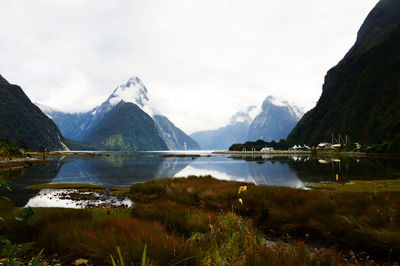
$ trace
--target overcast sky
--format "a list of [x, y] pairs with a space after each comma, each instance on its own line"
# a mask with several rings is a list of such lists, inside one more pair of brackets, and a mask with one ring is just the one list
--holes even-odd
[[199, 130], [216, 128], [225, 124], [233, 114], [249, 105], [259, 105], [270, 94], [279, 95], [307, 109], [313, 108], [321, 93], [325, 73], [342, 58], [355, 41], [357, 32], [363, 21], [378, 0], [199, 0], [145, 0], [141, 1], [125, 0], [102, 1], [66, 0], [22, 0], [16, 1], [0, 0], [0, 73], [10, 82], [20, 85], [31, 100], [65, 111], [88, 111], [105, 100], [119, 84], [126, 82], [132, 76], [139, 76], [147, 88], [151, 101], [156, 103], [159, 110], [180, 128], [189, 133]]

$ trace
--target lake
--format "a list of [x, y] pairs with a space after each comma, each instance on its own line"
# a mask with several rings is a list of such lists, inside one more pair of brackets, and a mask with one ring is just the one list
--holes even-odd
[[[351, 180], [383, 180], [400, 178], [400, 160], [395, 158], [365, 157], [367, 156], [353, 157], [277, 156], [264, 155], [260, 156], [247, 156], [215, 155], [208, 151], [187, 151], [183, 152], [149, 152], [121, 153], [111, 152], [104, 156], [87, 157], [77, 156], [67, 156], [50, 158], [50, 164], [36, 165], [28, 169], [18, 170], [6, 175], [13, 175], [9, 182], [13, 192], [5, 194], [18, 206], [26, 206], [28, 202], [38, 202], [36, 206], [41, 206], [43, 200], [37, 197], [38, 193], [44, 194], [43, 190], [27, 189], [26, 186], [48, 183], [88, 183], [110, 187], [128, 187], [132, 184], [147, 181], [155, 178], [170, 177], [185, 177], [189, 175], [211, 175], [216, 178], [220, 179], [242, 181], [273, 186], [281, 186], [306, 189], [308, 184], [318, 182], [347, 182]], [[163, 157], [164, 155], [181, 154], [198, 154], [202, 157]], [[49, 196], [54, 192], [48, 191]], [[339, 181], [335, 180], [338, 174]]]

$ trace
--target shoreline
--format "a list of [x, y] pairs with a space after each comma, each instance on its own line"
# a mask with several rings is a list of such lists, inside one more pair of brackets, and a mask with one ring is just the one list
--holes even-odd
[[45, 164], [50, 162], [47, 160], [43, 160], [35, 158], [17, 158], [7, 159], [1, 158], [0, 161], [0, 169], [4, 169], [18, 167], [28, 167], [39, 164]]
[[[371, 155], [376, 156], [377, 154], [369, 154], [361, 152], [351, 152], [329, 151], [319, 151], [315, 152], [311, 151], [290, 151], [280, 150], [276, 150], [274, 151], [216, 151], [212, 152], [213, 154], [230, 155], [298, 155], [302, 156], [313, 155], [331, 155], [352, 156], [366, 156]], [[388, 154], [378, 154], [380, 155], [382, 155], [387, 156]]]
[[309, 155], [313, 153], [310, 151], [284, 151], [278, 150], [276, 151], [215, 151], [211, 153], [215, 154], [219, 154], [224, 155], [222, 154], [237, 155], [293, 155]]

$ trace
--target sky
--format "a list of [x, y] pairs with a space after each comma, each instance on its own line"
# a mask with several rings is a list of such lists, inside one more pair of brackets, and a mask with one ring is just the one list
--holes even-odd
[[67, 112], [83, 112], [88, 111], [105, 101], [115, 88], [133, 76], [139, 77], [146, 86], [153, 105], [186, 133], [217, 128], [228, 123], [231, 116], [251, 105], [260, 105], [268, 95], [279, 95], [307, 110], [314, 107], [320, 96], [326, 72], [340, 61], [355, 42], [358, 29], [371, 9], [375, 6], [378, 0], [186, 0], [56, 0], [24, 0], [14, 1], [0, 0], [0, 74], [11, 83], [20, 85], [31, 100]]

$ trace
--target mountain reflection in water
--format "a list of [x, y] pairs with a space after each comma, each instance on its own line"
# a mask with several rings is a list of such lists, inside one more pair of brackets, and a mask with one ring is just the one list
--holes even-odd
[[340, 158], [297, 156], [224, 156], [225, 155], [194, 157], [161, 157], [162, 153], [149, 152], [131, 156], [121, 156], [114, 154], [107, 156], [84, 157], [74, 156], [67, 156], [53, 159], [49, 164], [37, 165], [23, 171], [17, 171], [9, 182], [13, 191], [6, 193], [17, 206], [24, 206], [29, 199], [40, 190], [26, 189], [27, 186], [48, 183], [88, 183], [112, 187], [128, 187], [132, 184], [143, 182], [156, 178], [169, 177], [184, 177], [190, 175], [211, 175], [219, 179], [242, 181], [275, 186], [283, 186], [297, 188], [305, 188], [305, 184], [313, 182], [336, 182], [336, 175], [339, 175], [339, 182], [345, 182], [351, 180], [393, 179], [400, 177], [400, 163], [399, 159], [360, 157], [346, 157]]

